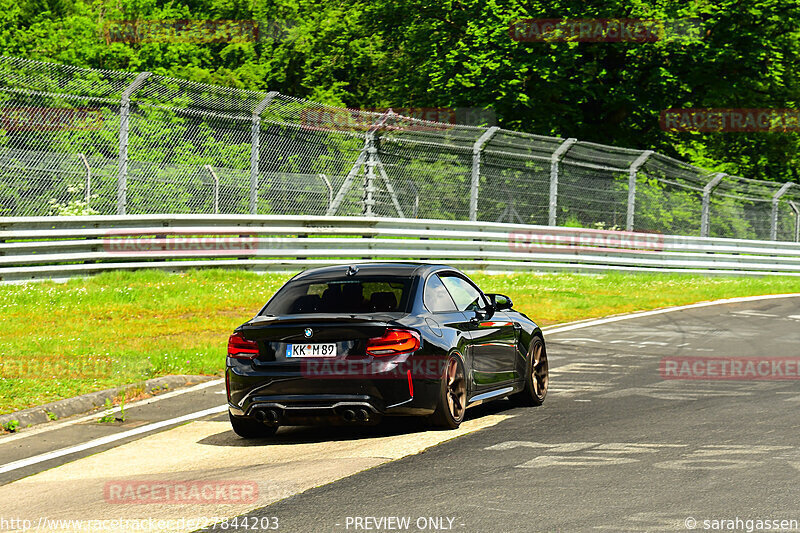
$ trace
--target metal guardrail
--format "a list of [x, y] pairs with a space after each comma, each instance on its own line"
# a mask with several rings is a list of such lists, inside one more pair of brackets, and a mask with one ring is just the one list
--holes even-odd
[[405, 260], [443, 262], [468, 270], [511, 271], [564, 271], [591, 272], [616, 271], [746, 275], [800, 275], [800, 243], [679, 236], [620, 231], [498, 223], [358, 217], [219, 215], [139, 215], [119, 216], [0, 218], [0, 281], [12, 282], [85, 276], [104, 271], [154, 268], [175, 271], [205, 267], [238, 268], [259, 271], [293, 271], [308, 267], [356, 261]]

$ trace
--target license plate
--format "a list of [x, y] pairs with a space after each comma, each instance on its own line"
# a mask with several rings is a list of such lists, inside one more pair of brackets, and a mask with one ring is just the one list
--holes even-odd
[[319, 357], [337, 357], [336, 343], [331, 343], [329, 344], [287, 344], [286, 353], [286, 358]]

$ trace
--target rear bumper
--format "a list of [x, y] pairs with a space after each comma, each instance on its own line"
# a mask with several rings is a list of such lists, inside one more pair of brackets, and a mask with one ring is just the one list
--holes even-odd
[[348, 411], [363, 415], [362, 410], [368, 414], [369, 421], [373, 421], [385, 415], [429, 415], [435, 410], [440, 384], [438, 379], [418, 378], [400, 377], [392, 373], [378, 374], [357, 378], [315, 377], [289, 372], [254, 372], [252, 367], [239, 366], [229, 366], [226, 370], [229, 409], [232, 415], [256, 418], [258, 411], [272, 410], [277, 413], [281, 424], [290, 425], [313, 424], [327, 419], [331, 421], [342, 420], [349, 416]]

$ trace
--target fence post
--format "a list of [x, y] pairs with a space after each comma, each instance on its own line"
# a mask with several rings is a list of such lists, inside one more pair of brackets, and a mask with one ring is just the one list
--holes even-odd
[[638, 171], [648, 158], [654, 153], [651, 149], [643, 152], [637, 159], [633, 161], [629, 168], [629, 175], [628, 198], [627, 206], [626, 229], [628, 231], [633, 231], [634, 224], [636, 191]]
[[796, 205], [794, 201], [789, 200], [788, 203], [793, 211], [795, 215], [795, 233], [794, 242], [800, 242], [800, 208]]
[[409, 180], [408, 183], [409, 187], [413, 190], [414, 198], [413, 214], [412, 218], [418, 218], [419, 208], [419, 190], [412, 180]]
[[203, 166], [209, 173], [212, 176], [214, 185], [213, 188], [213, 196], [214, 214], [219, 214], [219, 179], [212, 166], [207, 164]]
[[557, 207], [558, 187], [559, 163], [571, 146], [577, 142], [577, 138], [567, 138], [551, 156], [550, 181], [549, 206], [548, 225], [555, 226], [557, 221]]
[[359, 155], [356, 161], [347, 174], [342, 185], [336, 195], [326, 212], [326, 216], [331, 216], [335, 215], [344, 199], [346, 195], [349, 191], [356, 176], [361, 170], [366, 158], [366, 141], [365, 146], [359, 153]]
[[500, 129], [496, 125], [489, 128], [477, 139], [473, 145], [472, 167], [471, 182], [469, 212], [469, 217], [471, 221], [477, 221], [477, 215], [479, 188], [481, 154], [484, 146], [495, 134]]
[[779, 204], [781, 197], [785, 195], [794, 184], [791, 182], [787, 182], [772, 196], [772, 208], [770, 230], [770, 240], [777, 240], [777, 227], [779, 211]]
[[251, 118], [251, 151], [250, 174], [250, 187], [249, 210], [250, 214], [257, 214], [257, 207], [259, 179], [260, 151], [260, 136], [261, 122], [260, 115], [279, 93], [276, 91], [270, 91], [265, 97], [254, 109]]
[[121, 94], [120, 111], [119, 147], [118, 170], [117, 197], [117, 215], [126, 215], [127, 195], [128, 144], [128, 137], [130, 106], [130, 99], [132, 95], [145, 81], [151, 74], [151, 72], [141, 72], [133, 81]]
[[701, 214], [700, 235], [702, 237], [707, 237], [709, 232], [710, 204], [710, 197], [712, 192], [726, 175], [725, 173], [718, 173], [703, 187], [702, 208]]
[[79, 153], [78, 156], [81, 160], [86, 170], [85, 196], [86, 207], [88, 208], [90, 204], [91, 196], [91, 169], [87, 159], [83, 153]]
[[[370, 157], [369, 168], [372, 173], [371, 179], [375, 178], [375, 168], [378, 172], [378, 176], [383, 181], [384, 185], [399, 218], [406, 218], [394, 188], [384, 166], [381, 161], [379, 155], [379, 150], [375, 143], [374, 131], [379, 131], [380, 128], [373, 130], [372, 143], [373, 150], [370, 153]], [[380, 122], [381, 125], [385, 124], [388, 119], [398, 115], [390, 108], [384, 115]]]
[[362, 213], [365, 216], [373, 216], [374, 194], [375, 190], [374, 185], [377, 147], [375, 147], [375, 132], [371, 130], [366, 133], [366, 150], [367, 154], [366, 167], [366, 171], [363, 206]]
[[318, 177], [323, 180], [328, 190], [328, 210], [333, 202], [333, 188], [329, 180], [325, 174], [319, 173]]
[[794, 242], [800, 242], [800, 207], [797, 207], [797, 204], [790, 200], [787, 202], [794, 212]]

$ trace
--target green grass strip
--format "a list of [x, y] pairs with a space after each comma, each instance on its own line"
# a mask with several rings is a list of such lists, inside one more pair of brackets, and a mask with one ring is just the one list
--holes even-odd
[[[253, 316], [290, 275], [284, 274], [258, 274], [242, 271], [207, 269], [172, 275], [158, 271], [111, 272], [62, 284], [49, 282], [0, 286], [0, 414], [64, 398], [168, 374], [220, 374], [223, 368], [226, 340], [233, 328]], [[485, 291], [511, 295], [516, 307], [542, 325], [739, 296], [800, 292], [800, 280], [792, 278], [711, 277], [657, 274], [615, 274], [598, 275], [521, 273], [506, 275], [477, 274], [473, 277]]]

